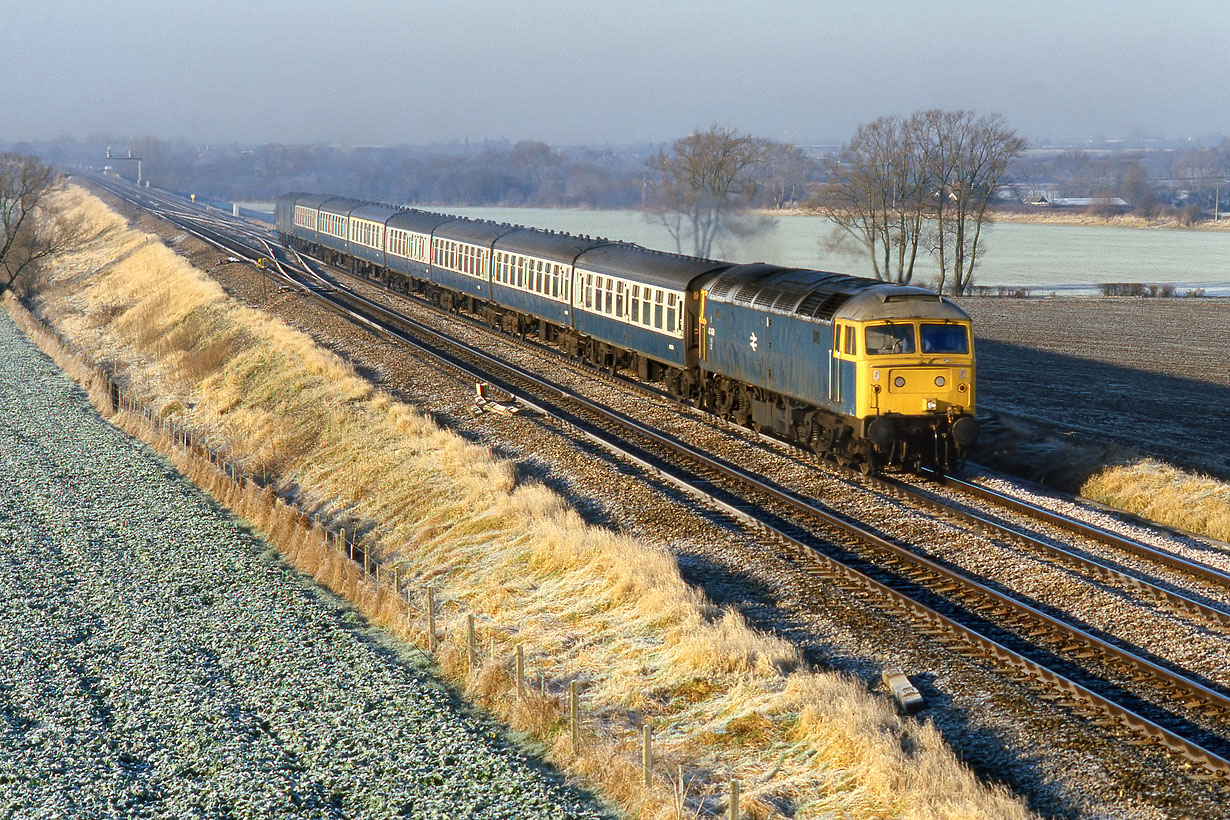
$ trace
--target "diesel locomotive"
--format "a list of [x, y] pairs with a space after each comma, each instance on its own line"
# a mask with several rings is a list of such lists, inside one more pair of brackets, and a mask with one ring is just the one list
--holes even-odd
[[291, 193], [276, 200], [276, 229], [287, 244], [403, 292], [414, 293], [450, 309], [472, 313], [507, 331], [537, 337], [602, 368], [634, 372], [642, 379], [659, 383], [677, 397], [742, 425], [771, 433], [868, 473], [889, 465], [949, 471], [959, 466], [976, 437], [974, 344], [969, 316], [952, 302], [927, 290], [842, 274], [764, 264], [740, 264], [653, 251], [637, 245], [337, 197]]

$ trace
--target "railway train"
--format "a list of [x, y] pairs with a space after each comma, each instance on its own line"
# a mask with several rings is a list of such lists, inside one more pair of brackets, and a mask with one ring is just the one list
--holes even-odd
[[890, 466], [948, 471], [958, 468], [979, 434], [975, 412], [975, 359], [970, 317], [952, 302], [924, 289], [847, 275], [760, 263], [740, 264], [655, 251], [637, 245], [332, 196], [289, 192], [276, 200], [275, 227], [285, 243], [402, 292], [414, 293], [449, 309], [471, 313], [508, 332], [531, 335], [602, 368], [627, 371], [662, 386], [678, 398], [753, 429], [765, 431], [868, 473]]

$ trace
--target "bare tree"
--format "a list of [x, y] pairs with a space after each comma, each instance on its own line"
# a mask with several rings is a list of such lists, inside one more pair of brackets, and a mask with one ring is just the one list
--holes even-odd
[[778, 210], [807, 199], [807, 183], [817, 170], [817, 163], [796, 146], [777, 142], [767, 142], [762, 168], [763, 172], [761, 185], [763, 199], [770, 208]]
[[708, 258], [717, 238], [724, 234], [739, 235], [754, 232], [764, 223], [749, 216], [758, 192], [758, 168], [764, 161], [769, 141], [714, 125], [707, 129], [676, 140], [669, 154], [661, 150], [647, 162], [652, 178], [647, 180], [643, 210], [646, 219], [664, 225], [675, 241], [677, 250], [683, 253], [685, 238], [694, 254]]
[[52, 167], [41, 162], [35, 157], [11, 153], [0, 154], [0, 265], [0, 295], [11, 288], [20, 276], [34, 269], [39, 262], [62, 248], [72, 233], [62, 219], [48, 213], [43, 206], [43, 198], [59, 183], [59, 177]]
[[948, 112], [934, 109], [920, 114], [930, 148], [931, 178], [935, 185], [933, 218], [935, 227], [933, 249], [939, 258], [940, 274], [936, 289], [942, 292], [946, 286], [954, 294], [964, 293], [972, 283], [979, 252], [979, 243], [984, 225], [989, 223], [988, 207], [993, 194], [1006, 177], [1009, 162], [1021, 154], [1027, 144], [997, 115], [978, 115], [966, 110]]
[[1198, 148], [1185, 152], [1177, 158], [1172, 167], [1172, 174], [1175, 179], [1182, 180], [1187, 188], [1188, 200], [1198, 211], [1207, 207], [1212, 209], [1220, 192], [1220, 183], [1224, 170], [1223, 157], [1219, 148]]
[[1161, 206], [1157, 198], [1157, 186], [1155, 181], [1150, 179], [1146, 168], [1141, 162], [1135, 162], [1127, 167], [1123, 172], [1119, 185], [1119, 196], [1130, 204], [1133, 212], [1145, 218], [1151, 219], [1157, 215]]
[[920, 139], [918, 116], [908, 121], [885, 117], [860, 127], [848, 145], [828, 162], [826, 183], [814, 203], [835, 225], [837, 235], [852, 238], [868, 252], [877, 279], [905, 284], [911, 281], [925, 217], [930, 210], [927, 147]]

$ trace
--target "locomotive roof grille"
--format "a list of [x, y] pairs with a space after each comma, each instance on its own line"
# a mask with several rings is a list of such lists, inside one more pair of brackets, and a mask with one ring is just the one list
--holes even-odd
[[839, 308], [850, 298], [851, 294], [841, 293], [829, 293], [818, 291], [807, 296], [795, 311], [802, 315], [824, 320], [830, 320]]
[[772, 311], [793, 312], [797, 307], [800, 301], [800, 294], [783, 291], [779, 297], [774, 302], [772, 306]]
[[752, 302], [754, 307], [761, 308], [769, 308], [782, 297], [786, 295], [785, 291], [775, 288], [763, 288], [756, 295]]
[[746, 283], [733, 295], [733, 302], [751, 303], [754, 296], [760, 289], [759, 285], [755, 283]]

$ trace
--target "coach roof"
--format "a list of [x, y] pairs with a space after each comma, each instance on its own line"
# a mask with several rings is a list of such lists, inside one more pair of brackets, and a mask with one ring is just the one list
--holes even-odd
[[389, 218], [386, 227], [393, 228], [421, 234], [431, 234], [436, 227], [447, 222], [453, 221], [456, 217], [444, 214], [436, 213], [414, 209], [400, 210]]
[[497, 250], [545, 259], [571, 265], [579, 255], [590, 249], [606, 243], [606, 241], [530, 228], [519, 228], [501, 237], [496, 244]]
[[389, 205], [370, 203], [366, 203], [353, 209], [350, 215], [353, 218], [359, 218], [383, 224], [399, 210]]
[[512, 226], [488, 221], [457, 218], [451, 221], [441, 224], [435, 231], [434, 235], [438, 238], [468, 243], [484, 247], [490, 247], [495, 240], [502, 235], [514, 230]]
[[575, 265], [578, 269], [678, 291], [686, 290], [692, 281], [701, 276], [728, 267], [730, 263], [650, 250], [635, 244], [620, 242], [600, 245], [584, 252]]
[[344, 216], [348, 216], [352, 210], [365, 204], [362, 200], [340, 197], [324, 199], [319, 206], [322, 212], [335, 214]]

